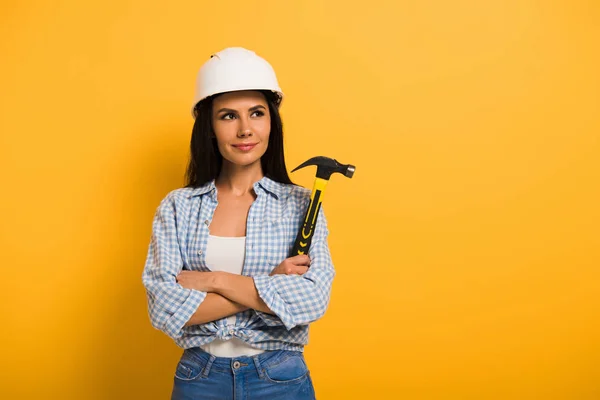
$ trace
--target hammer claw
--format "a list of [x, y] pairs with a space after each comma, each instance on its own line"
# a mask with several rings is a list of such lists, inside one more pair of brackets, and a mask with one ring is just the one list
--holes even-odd
[[340, 173], [344, 175], [350, 179], [353, 175], [355, 170], [355, 166], [348, 164], [340, 164], [337, 160], [327, 157], [322, 156], [318, 156], [310, 159], [301, 164], [297, 167], [292, 170], [292, 172], [305, 167], [312, 165], [317, 165], [317, 172], [316, 176], [324, 179], [328, 180], [333, 173]]

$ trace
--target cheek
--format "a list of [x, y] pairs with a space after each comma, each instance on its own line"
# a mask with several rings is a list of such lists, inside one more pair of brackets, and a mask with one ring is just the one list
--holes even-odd
[[263, 146], [263, 149], [262, 153], [264, 154], [266, 151], [269, 144], [270, 133], [270, 129], [267, 129], [261, 136], [261, 142]]
[[271, 128], [271, 124], [269, 119], [263, 119], [255, 128], [255, 132], [259, 133], [261, 137], [262, 140], [268, 141], [269, 136]]
[[224, 124], [215, 123], [213, 126], [214, 133], [219, 144], [219, 147], [221, 147], [221, 143], [231, 141], [231, 137], [232, 138], [236, 136], [236, 128], [231, 124]]
[[214, 133], [214, 134], [218, 136], [216, 137], [223, 136], [224, 134], [227, 130], [227, 126], [219, 121], [213, 120], [212, 125]]

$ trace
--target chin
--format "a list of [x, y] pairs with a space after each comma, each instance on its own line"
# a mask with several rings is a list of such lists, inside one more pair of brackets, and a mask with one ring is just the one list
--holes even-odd
[[247, 166], [251, 165], [260, 161], [265, 152], [258, 154], [252, 154], [254, 152], [243, 155], [236, 154], [226, 159], [232, 164], [242, 166]]
[[261, 157], [251, 157], [247, 156], [249, 157], [233, 157], [228, 159], [228, 161], [232, 164], [239, 166], [249, 166], [258, 162], [260, 162]]

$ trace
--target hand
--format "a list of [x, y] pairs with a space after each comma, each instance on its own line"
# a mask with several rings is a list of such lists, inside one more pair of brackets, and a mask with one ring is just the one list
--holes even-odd
[[277, 266], [269, 275], [270, 276], [279, 274], [292, 275], [294, 274], [301, 275], [307, 272], [311, 262], [309, 255], [297, 255], [286, 259]]
[[194, 289], [199, 291], [208, 292], [214, 292], [216, 284], [216, 272], [204, 272], [196, 271], [182, 270], [176, 278], [177, 283], [187, 289]]

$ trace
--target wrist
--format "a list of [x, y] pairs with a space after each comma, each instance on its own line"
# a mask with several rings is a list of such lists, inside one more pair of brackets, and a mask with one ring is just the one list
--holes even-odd
[[220, 294], [221, 290], [224, 286], [224, 282], [226, 279], [226, 273], [225, 273], [221, 271], [216, 271], [211, 273], [211, 279], [209, 280], [210, 284], [210, 291], [215, 293]]

